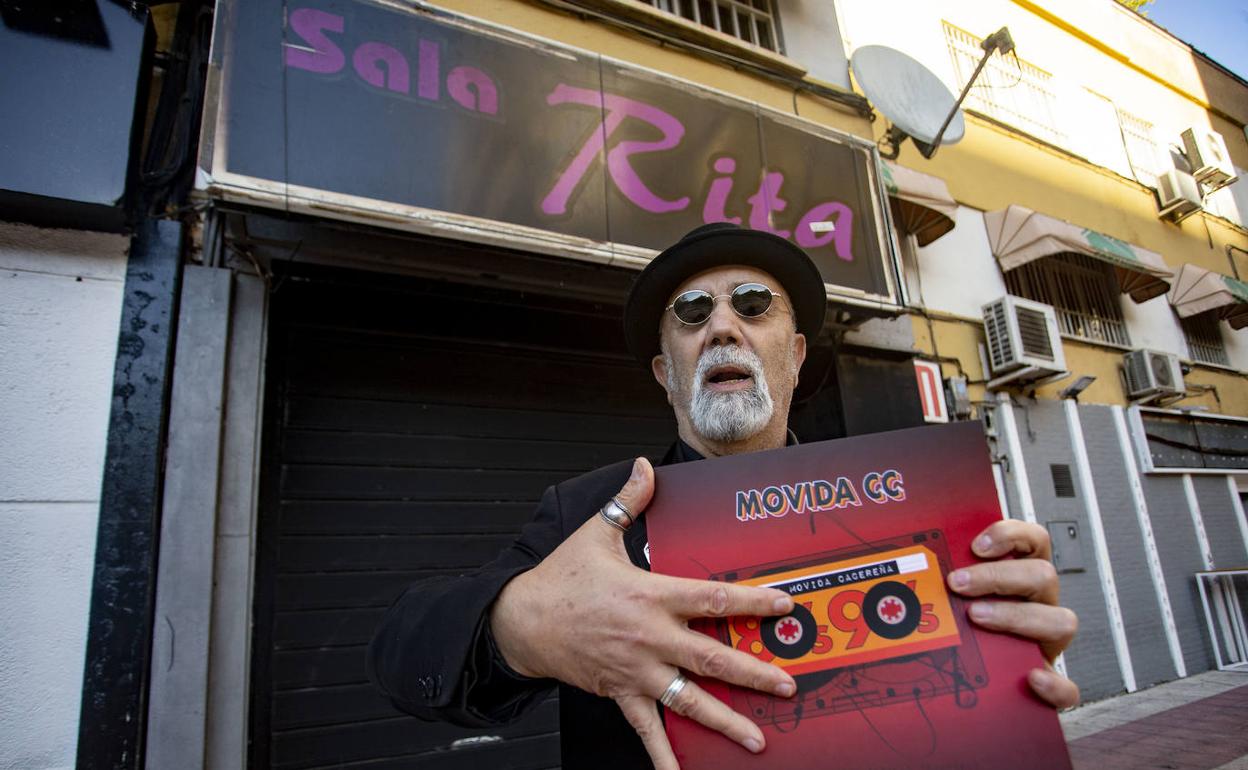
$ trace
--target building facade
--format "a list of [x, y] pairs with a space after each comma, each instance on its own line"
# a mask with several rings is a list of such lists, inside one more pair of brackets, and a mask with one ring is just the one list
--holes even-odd
[[[960, 419], [982, 421], [1006, 514], [1050, 529], [1065, 602], [1080, 614], [1081, 633], [1059, 663], [1092, 700], [1242, 661], [1247, 587], [1231, 578], [1201, 584], [1195, 573], [1248, 566], [1248, 527], [1242, 504], [1248, 461], [1248, 332], [1248, 182], [1217, 185], [1248, 170], [1248, 84], [1115, 2], [864, 3], [853, 0], [532, 0], [405, 2], [277, 0], [207, 4], [141, 18], [158, 52], [152, 104], [167, 87], [197, 105], [135, 118], [149, 137], [135, 212], [123, 234], [95, 233], [28, 190], [0, 225], [5, 367], [3, 511], [12, 543], [0, 592], [27, 620], [2, 632], [5, 730], [0, 762], [13, 767], [557, 766], [557, 705], [547, 701], [520, 724], [487, 731], [424, 724], [396, 713], [365, 681], [363, 648], [380, 613], [411, 579], [474, 568], [510, 541], [546, 485], [622, 457], [660, 454], [675, 434], [662, 393], [624, 350], [618, 318], [631, 278], [660, 247], [702, 222], [734, 220], [791, 238], [814, 256], [829, 289], [829, 322], [807, 361], [790, 423], [803, 442]], [[927, 152], [894, 134], [864, 49], [895, 51], [959, 94], [985, 55], [984, 38], [1007, 26], [1015, 49], [991, 54], [965, 100], [959, 139]], [[985, 326], [984, 307], [1010, 296], [1002, 317], [1042, 319], [1027, 339]], [[191, 126], [184, 166], [149, 148]], [[55, 35], [10, 30], [51, 49]]]

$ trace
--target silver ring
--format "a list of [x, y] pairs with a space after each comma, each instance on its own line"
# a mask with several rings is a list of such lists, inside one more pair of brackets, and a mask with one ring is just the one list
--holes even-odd
[[676, 676], [668, 686], [658, 701], [665, 707], [669, 708], [675, 699], [683, 690], [689, 681], [683, 673], [678, 672]]
[[634, 518], [628, 508], [618, 501], [617, 497], [612, 497], [599, 511], [600, 517], [609, 524], [625, 533], [634, 522]]

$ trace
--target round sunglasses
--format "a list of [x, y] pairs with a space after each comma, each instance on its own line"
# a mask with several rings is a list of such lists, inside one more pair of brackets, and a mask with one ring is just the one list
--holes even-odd
[[763, 284], [750, 282], [742, 284], [734, 288], [730, 294], [714, 295], [704, 290], [697, 289], [684, 292], [677, 296], [672, 304], [667, 307], [681, 323], [690, 326], [697, 326], [707, 321], [713, 313], [715, 302], [719, 299], [727, 297], [733, 310], [741, 317], [752, 319], [764, 315], [772, 306], [774, 297], [782, 296]]

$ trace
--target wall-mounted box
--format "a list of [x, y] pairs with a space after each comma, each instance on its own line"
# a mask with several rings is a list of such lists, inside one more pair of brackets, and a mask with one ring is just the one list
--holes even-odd
[[135, 4], [134, 8], [107, 0], [55, 1], [0, 5], [0, 219], [24, 221], [44, 226], [117, 231], [125, 228], [135, 194], [154, 34], [146, 6]]
[[1053, 563], [1059, 573], [1082, 572], [1086, 570], [1079, 534], [1079, 527], [1078, 522], [1071, 520], [1049, 521], [1046, 526], [1052, 543]]

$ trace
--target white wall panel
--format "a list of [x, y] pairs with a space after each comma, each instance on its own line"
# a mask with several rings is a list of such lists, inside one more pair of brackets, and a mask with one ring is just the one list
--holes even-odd
[[812, 76], [846, 89], [850, 88], [847, 56], [844, 50], [836, 15], [830, 4], [822, 0], [787, 0], [778, 4], [780, 26], [783, 36], [786, 55], [802, 64]]
[[0, 465], [0, 500], [96, 500], [99, 496], [118, 332], [123, 281], [2, 268], [0, 275], [0, 378]]
[[0, 437], [0, 529], [4, 534], [0, 557], [0, 602], [7, 620], [0, 628], [0, 767], [40, 770], [74, 765], [99, 502], [128, 243], [124, 236], [51, 230], [0, 222]]
[[6, 620], [0, 633], [0, 755], [0, 767], [36, 770], [74, 766], [95, 539], [98, 503], [0, 503], [0, 531], [4, 531], [4, 547], [0, 549], [0, 601]]
[[982, 305], [998, 298], [1006, 293], [1005, 284], [998, 265], [990, 250], [982, 213], [974, 209], [959, 206], [955, 229], [926, 247], [918, 249], [918, 260], [922, 284], [922, 298], [927, 308], [972, 318], [980, 318]]
[[1121, 305], [1129, 332], [1133, 348], [1144, 348], [1177, 354], [1185, 359], [1189, 357], [1186, 342], [1178, 318], [1165, 295], [1160, 296], [1138, 305], [1126, 295], [1121, 296]]
[[1229, 360], [1230, 366], [1241, 372], [1248, 372], [1248, 329], [1234, 330], [1227, 324], [1221, 322], [1220, 326]]

